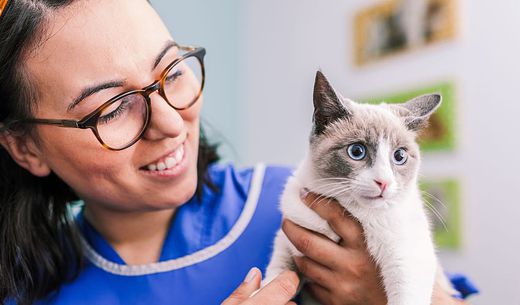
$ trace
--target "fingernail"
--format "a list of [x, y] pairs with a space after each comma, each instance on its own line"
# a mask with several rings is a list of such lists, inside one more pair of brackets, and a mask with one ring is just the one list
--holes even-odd
[[254, 280], [256, 277], [258, 273], [258, 268], [254, 267], [253, 267], [248, 273], [244, 281], [246, 283], [248, 283]]
[[310, 191], [306, 188], [301, 188], [300, 191], [300, 197], [303, 201], [306, 198], [309, 192]]

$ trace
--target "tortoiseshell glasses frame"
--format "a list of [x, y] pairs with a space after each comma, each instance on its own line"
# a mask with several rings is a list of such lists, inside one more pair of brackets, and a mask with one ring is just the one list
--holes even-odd
[[[118, 151], [128, 148], [137, 142], [144, 134], [150, 123], [152, 111], [150, 96], [153, 92], [158, 91], [159, 95], [173, 108], [177, 110], [184, 110], [189, 108], [199, 100], [204, 86], [205, 76], [204, 64], [203, 60], [206, 53], [205, 49], [201, 47], [183, 46], [175, 44], [180, 50], [186, 52], [182, 56], [178, 57], [165, 68], [161, 74], [160, 78], [149, 85], [141, 89], [128, 91], [117, 95], [106, 102], [96, 109], [79, 120], [59, 119], [40, 119], [36, 118], [32, 119], [24, 120], [23, 123], [52, 125], [61, 127], [70, 128], [91, 129], [97, 139], [106, 149]], [[98, 128], [99, 118], [104, 111], [116, 102], [122, 101], [126, 97], [130, 96], [135, 94], [143, 96], [146, 102], [146, 113], [143, 125], [136, 136], [128, 143], [119, 147], [113, 147], [106, 143], [100, 135]], [[193, 99], [182, 105], [176, 105], [174, 101], [169, 100], [165, 90], [167, 79], [170, 72], [180, 63], [189, 58], [195, 58], [200, 65], [200, 87]]]

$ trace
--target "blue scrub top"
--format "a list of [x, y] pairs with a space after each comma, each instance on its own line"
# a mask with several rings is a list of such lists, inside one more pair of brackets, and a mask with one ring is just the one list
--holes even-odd
[[[281, 215], [277, 205], [286, 180], [292, 171], [288, 168], [259, 165], [253, 168], [238, 171], [231, 165], [213, 165], [209, 170], [209, 174], [220, 191], [216, 192], [205, 186], [200, 200], [195, 196], [190, 201], [178, 208], [173, 219], [163, 247], [159, 262], [145, 265], [127, 265], [109, 244], [84, 218], [81, 212], [76, 218], [82, 234], [82, 242], [85, 249], [86, 264], [75, 281], [64, 285], [57, 291], [38, 304], [105, 304], [109, 305], [124, 304], [180, 304], [184, 305], [219, 304], [224, 300], [240, 285], [250, 268], [257, 266], [264, 272], [269, 260], [275, 235], [281, 224]], [[465, 296], [475, 291], [474, 287], [463, 277], [458, 275], [453, 282], [458, 290]]]

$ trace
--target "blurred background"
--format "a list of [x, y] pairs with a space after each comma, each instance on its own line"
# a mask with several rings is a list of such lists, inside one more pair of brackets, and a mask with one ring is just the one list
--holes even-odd
[[399, 102], [417, 94], [436, 91], [444, 95], [444, 104], [432, 120], [432, 126], [421, 140], [423, 159], [421, 186], [427, 194], [425, 198], [443, 218], [445, 225], [437, 220], [435, 235], [445, 270], [467, 274], [483, 292], [470, 300], [472, 304], [520, 304], [520, 216], [520, 199], [516, 192], [520, 182], [520, 166], [516, 154], [520, 149], [518, 138], [520, 115], [520, 99], [518, 95], [520, 64], [520, 38], [516, 32], [520, 25], [520, 3], [515, 0], [487, 1], [453, 0], [403, 0], [383, 1], [361, 0], [252, 0], [190, 1], [154, 0], [153, 4], [162, 16], [176, 40], [182, 43], [201, 45], [207, 48], [207, 85], [205, 92], [204, 125], [211, 139], [222, 143], [221, 150], [224, 159], [240, 166], [250, 166], [259, 162], [295, 166], [304, 155], [311, 124], [313, 83], [316, 70], [321, 69], [340, 93], [354, 100], [366, 102]]

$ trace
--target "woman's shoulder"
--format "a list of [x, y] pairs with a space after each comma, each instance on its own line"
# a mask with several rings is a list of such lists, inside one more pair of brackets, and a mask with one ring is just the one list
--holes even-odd
[[259, 184], [263, 190], [274, 187], [278, 188], [283, 187], [287, 179], [293, 173], [293, 168], [289, 166], [279, 165], [268, 165], [261, 163], [254, 166], [244, 167], [240, 168], [231, 163], [227, 163], [223, 164], [215, 164], [210, 167], [208, 171], [208, 174], [213, 184], [219, 189], [230, 185], [237, 190], [246, 194]]
[[229, 162], [228, 164], [217, 164], [210, 167], [208, 173], [214, 188], [207, 186], [201, 199], [203, 205], [207, 205], [221, 212], [212, 211], [211, 215], [230, 216], [234, 219], [228, 223], [232, 223], [246, 210], [268, 209], [278, 213], [278, 206], [279, 198], [283, 190], [285, 183], [292, 172], [292, 168], [287, 166], [258, 164], [251, 167], [238, 168]]

